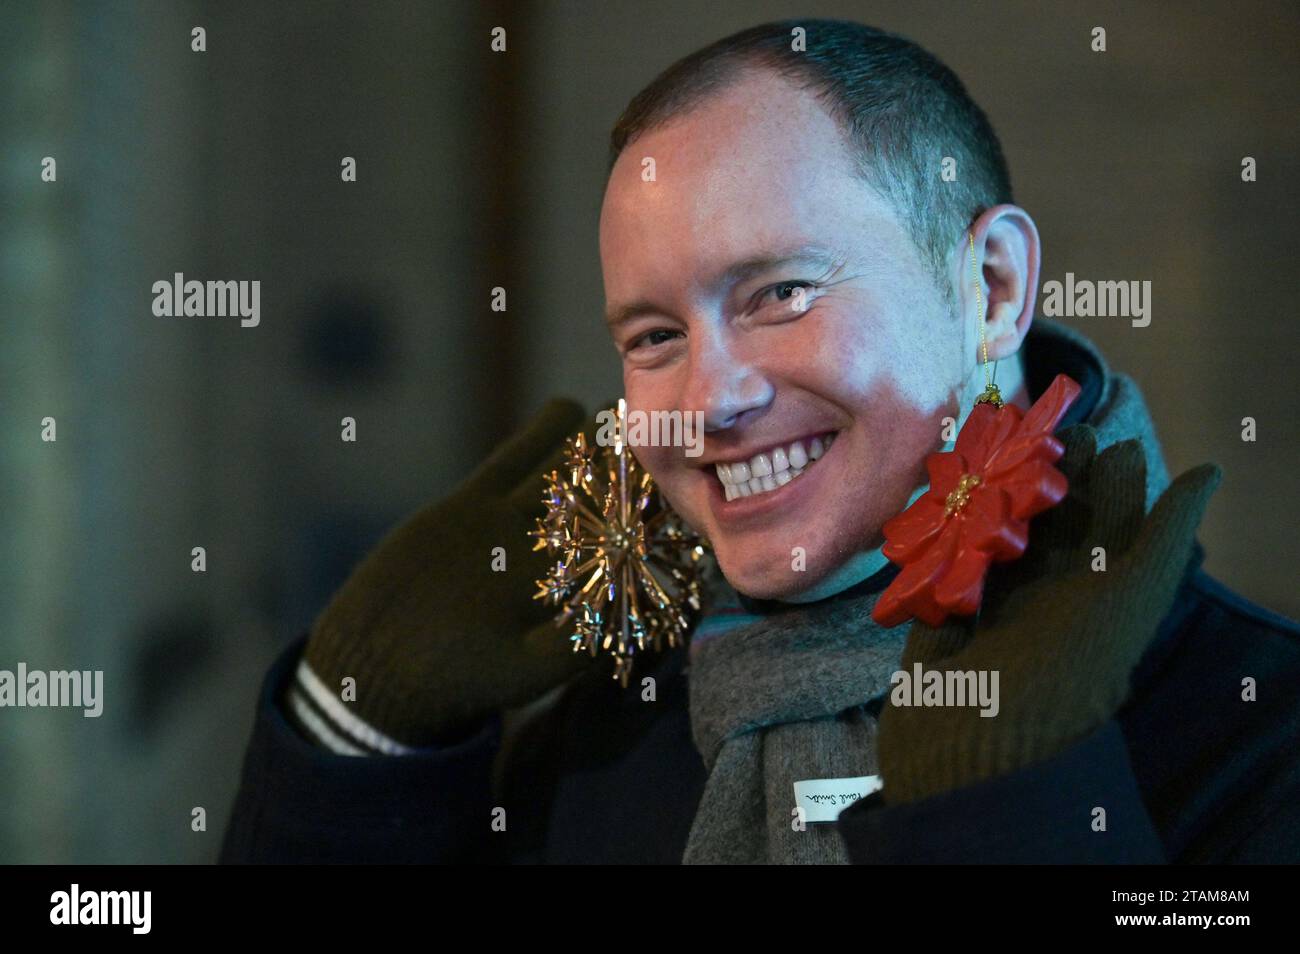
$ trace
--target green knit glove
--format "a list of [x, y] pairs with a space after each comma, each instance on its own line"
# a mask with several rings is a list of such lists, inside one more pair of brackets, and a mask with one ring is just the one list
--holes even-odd
[[[562, 631], [552, 623], [557, 610], [533, 599], [534, 581], [547, 573], [547, 553], [532, 550], [535, 519], [544, 514], [542, 474], [560, 466], [564, 439], [583, 426], [586, 414], [574, 401], [554, 399], [521, 431], [506, 440], [448, 499], [426, 507], [389, 533], [358, 567], [313, 624], [304, 659], [325, 685], [339, 690], [345, 677], [355, 678], [355, 701], [344, 701], [357, 716], [401, 743], [420, 747], [455, 738], [494, 711], [533, 700], [581, 670], [590, 657], [573, 653]], [[492, 569], [495, 547], [505, 548], [505, 571]], [[595, 419], [587, 423], [588, 440], [595, 439]]]
[[[1191, 555], [1196, 530], [1221, 474], [1216, 466], [1205, 463], [1179, 476], [1145, 515], [1145, 460], [1135, 439], [1113, 445], [1097, 456], [1095, 430], [1082, 424], [1060, 434], [1067, 449], [1059, 465], [1071, 485], [1066, 499], [1031, 522], [1028, 550], [1020, 560], [992, 570], [978, 621], [954, 618], [936, 629], [915, 621], [909, 633], [901, 665], [911, 676], [918, 661], [925, 671], [998, 671], [998, 714], [982, 718], [979, 706], [894, 706], [891, 692], [879, 719], [879, 754], [885, 804], [912, 802], [1009, 772], [1050, 757], [1112, 717], [1126, 698], [1132, 673], [1172, 605]], [[1105, 548], [1106, 570], [1093, 570], [1095, 546]]]

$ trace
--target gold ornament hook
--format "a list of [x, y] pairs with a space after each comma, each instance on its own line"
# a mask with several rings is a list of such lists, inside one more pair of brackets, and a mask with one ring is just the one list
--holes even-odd
[[972, 278], [977, 296], [977, 317], [980, 333], [985, 383], [985, 391], [975, 400], [975, 405], [987, 403], [1000, 408], [1005, 404], [996, 383], [996, 362], [994, 363], [992, 377], [990, 373], [982, 293], [977, 271], [973, 243], [973, 232], [968, 232]]

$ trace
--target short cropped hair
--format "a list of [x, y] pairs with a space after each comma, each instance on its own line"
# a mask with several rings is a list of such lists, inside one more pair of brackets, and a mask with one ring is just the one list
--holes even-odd
[[[633, 139], [679, 115], [743, 77], [747, 69], [765, 68], [817, 94], [843, 130], [861, 177], [894, 207], [941, 292], [951, 301], [951, 289], [945, 273], [953, 245], [981, 213], [994, 205], [1013, 202], [1010, 177], [998, 138], [983, 111], [973, 102], [960, 80], [946, 65], [911, 40], [865, 25], [836, 19], [783, 20], [752, 27], [715, 42], [673, 63], [631, 100], [611, 131], [609, 169]], [[956, 160], [956, 181], [942, 181], [941, 163], [945, 156]], [[796, 27], [805, 29], [806, 52], [793, 49]]]

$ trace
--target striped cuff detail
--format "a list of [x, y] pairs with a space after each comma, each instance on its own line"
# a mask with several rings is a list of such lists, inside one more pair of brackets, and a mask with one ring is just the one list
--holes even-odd
[[324, 684], [304, 660], [300, 660], [286, 694], [289, 708], [301, 728], [320, 745], [342, 755], [406, 755], [418, 753], [423, 750], [404, 745], [383, 733], [351, 712], [337, 695]]
[[307, 701], [305, 695], [295, 686], [290, 686], [286, 694], [286, 699], [293, 721], [300, 731], [319, 746], [329, 749], [336, 754], [362, 756], [370, 754], [360, 748], [347, 742], [342, 736], [330, 728], [329, 724]]

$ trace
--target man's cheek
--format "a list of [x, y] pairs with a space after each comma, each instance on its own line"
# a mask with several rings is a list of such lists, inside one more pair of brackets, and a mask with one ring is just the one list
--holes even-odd
[[[673, 448], [646, 446], [639, 446], [633, 448], [634, 455], [643, 468], [648, 471], [657, 484], [666, 490], [671, 487], [680, 470], [675, 464]], [[680, 450], [676, 450], [677, 456], [680, 457]]]
[[813, 369], [839, 401], [857, 401], [868, 395], [888, 356], [882, 348], [880, 335], [872, 333], [873, 323], [864, 316], [843, 311], [836, 311], [808, 326], [803, 333], [801, 363], [806, 372]]

